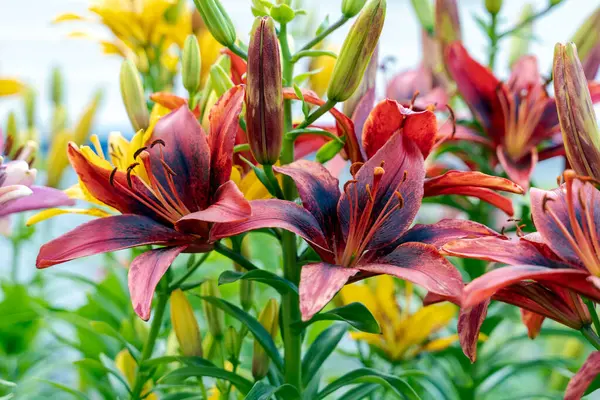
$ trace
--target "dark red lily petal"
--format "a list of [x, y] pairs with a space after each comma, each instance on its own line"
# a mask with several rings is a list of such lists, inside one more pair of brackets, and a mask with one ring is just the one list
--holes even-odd
[[128, 285], [132, 303], [134, 310], [139, 317], [146, 321], [149, 319], [150, 315], [152, 299], [157, 285], [162, 277], [178, 255], [189, 246], [185, 245], [176, 247], [167, 247], [148, 251], [135, 258], [131, 263], [128, 274]]
[[525, 309], [521, 309], [521, 315], [523, 323], [526, 327], [528, 332], [529, 339], [535, 339], [538, 335], [541, 329], [541, 327], [545, 319], [545, 316], [536, 313]]
[[[408, 229], [420, 207], [423, 193], [424, 167], [423, 157], [420, 150], [412, 140], [396, 133], [378, 152], [363, 165], [355, 176], [356, 182], [348, 185], [347, 193], [343, 193], [338, 205], [338, 216], [343, 234], [346, 238], [350, 232], [351, 214], [351, 208], [350, 201], [352, 201], [352, 210], [355, 215], [352, 219], [356, 223], [367, 206], [370, 198], [366, 185], [373, 186], [375, 168], [379, 168], [383, 162], [385, 172], [381, 178], [376, 194], [374, 194], [374, 204], [369, 216], [370, 220], [369, 226], [373, 226], [377, 218], [389, 211], [399, 203], [395, 191], [401, 194], [403, 201], [403, 205], [388, 213], [384, 223], [371, 235], [368, 249], [377, 249], [393, 243]], [[355, 189], [359, 199], [355, 198]]]
[[476, 238], [490, 236], [500, 236], [500, 234], [481, 224], [472, 221], [453, 219], [445, 219], [433, 224], [426, 225], [424, 224], [417, 224], [402, 235], [398, 241], [399, 243], [414, 242], [419, 242], [432, 245], [439, 249], [439, 248], [452, 241], [459, 239]]
[[0, 209], [0, 217], [20, 212], [43, 209], [47, 208], [65, 206], [71, 206], [75, 204], [75, 201], [69, 198], [63, 191], [54, 188], [35, 186], [31, 186], [32, 194], [28, 196], [12, 200], [2, 205]]
[[554, 282], [563, 286], [571, 288], [582, 293], [585, 292], [589, 293], [596, 292], [596, 294], [592, 297], [597, 298], [600, 292], [596, 289], [586, 280], [588, 273], [584, 271], [573, 269], [555, 269], [546, 267], [529, 265], [521, 265], [517, 266], [504, 267], [493, 270], [474, 280], [465, 287], [464, 291], [462, 304], [466, 307], [472, 306], [477, 304], [492, 296], [501, 289], [525, 280], [544, 281]]
[[462, 292], [463, 284], [461, 273], [439, 253], [434, 246], [422, 243], [411, 242], [402, 244], [389, 254], [356, 266], [360, 271], [372, 274], [385, 274], [395, 276], [401, 279], [407, 280], [421, 286], [431, 292], [449, 297], [455, 301], [459, 301]]
[[362, 142], [363, 132], [364, 126], [369, 117], [369, 115], [374, 106], [376, 95], [375, 91], [375, 87], [371, 87], [365, 94], [358, 103], [351, 117], [354, 124], [355, 134], [358, 142]]
[[392, 100], [386, 99], [375, 106], [364, 125], [362, 137], [363, 145], [366, 154], [368, 158], [373, 157], [395, 133], [401, 130], [402, 135], [414, 141], [422, 152], [424, 158], [427, 157], [433, 148], [437, 133], [437, 121], [434, 113], [428, 110], [417, 112], [404, 107], [396, 101]]
[[233, 181], [228, 181], [218, 189], [214, 196], [214, 202], [205, 209], [183, 216], [176, 224], [176, 228], [181, 231], [186, 232], [194, 232], [193, 226], [205, 222], [224, 223], [242, 221], [248, 219], [252, 213], [251, 205]]
[[509, 216], [513, 216], [514, 212], [513, 203], [511, 199], [500, 194], [492, 190], [483, 188], [473, 187], [457, 187], [455, 188], [447, 188], [440, 191], [438, 195], [454, 195], [474, 197], [486, 202], [502, 211]]
[[284, 167], [277, 167], [273, 168], [278, 172], [290, 176], [296, 184], [304, 208], [308, 210], [315, 218], [319, 224], [326, 237], [334, 237], [338, 225], [337, 216], [337, 205], [340, 197], [339, 182], [337, 178], [333, 177], [327, 169], [322, 165], [315, 162], [304, 160], [299, 160]]
[[348, 279], [358, 273], [358, 269], [323, 263], [316, 263], [303, 266], [301, 270], [301, 276], [299, 289], [300, 301], [300, 309], [303, 321], [307, 321], [327, 304], [343, 286], [347, 283]]
[[[339, 137], [346, 136], [346, 141], [344, 150], [348, 159], [349, 159], [353, 162], [362, 162], [365, 158], [359, 145], [352, 120], [335, 108], [333, 108], [329, 111], [336, 120], [337, 132]], [[302, 94], [306, 102], [313, 105], [321, 106], [326, 103], [324, 100], [320, 99], [316, 93], [310, 90], [302, 89]], [[283, 88], [284, 100], [299, 100], [293, 88]]]
[[566, 390], [564, 400], [578, 400], [582, 398], [590, 384], [594, 381], [600, 372], [600, 351], [596, 351], [591, 353], [583, 365], [570, 381]]
[[211, 186], [213, 191], [229, 180], [231, 174], [233, 154], [233, 150], [238, 133], [241, 129], [239, 122], [239, 117], [242, 109], [245, 92], [243, 86], [235, 86], [225, 93], [211, 109], [209, 117], [210, 129], [209, 141], [210, 149], [210, 164]]
[[522, 57], [514, 64], [507, 84], [511, 91], [515, 93], [520, 93], [524, 91], [538, 90], [542, 84], [542, 79], [539, 70], [538, 62], [536, 57], [531, 55], [527, 55]]
[[147, 217], [135, 215], [118, 215], [114, 216], [96, 219], [83, 224], [63, 235], [43, 245], [40, 249], [36, 263], [37, 268], [44, 268], [69, 261], [78, 258], [145, 245], [160, 245], [175, 246], [193, 241], [194, 237], [180, 233], [159, 223]]
[[[117, 171], [113, 174], [112, 170], [105, 169], [89, 161], [80, 151], [74, 143], [69, 143], [67, 153], [70, 162], [82, 182], [91, 195], [103, 203], [119, 211], [124, 214], [135, 214], [148, 216], [159, 221], [169, 223], [169, 221], [159, 215], [153, 210], [138, 200], [141, 198], [147, 198], [154, 199], [154, 197], [149, 191], [146, 185], [134, 174], [131, 175], [131, 182], [132, 186], [130, 189], [126, 173], [122, 171]], [[132, 193], [136, 193], [135, 197]]]
[[545, 266], [555, 268], [572, 268], [572, 265], [564, 262], [544, 244], [540, 243], [535, 243], [529, 240], [524, 239], [512, 240], [502, 236], [492, 236], [473, 239], [466, 239], [458, 240], [448, 243], [441, 248], [444, 254], [458, 257], [479, 259], [513, 265], [522, 264]]
[[538, 160], [537, 150], [534, 148], [527, 154], [518, 160], [513, 160], [506, 152], [503, 146], [498, 146], [496, 150], [496, 154], [500, 163], [510, 179], [526, 190], [529, 189], [530, 178]]
[[488, 68], [475, 61], [460, 42], [455, 42], [447, 47], [445, 56], [447, 69], [457, 85], [458, 90], [476, 118], [481, 124], [486, 132], [495, 143], [501, 143], [505, 129], [505, 120], [498, 94], [499, 89], [507, 97], [507, 90]]
[[[152, 171], [163, 187], [170, 188], [168, 181], [172, 179], [178, 195], [188, 209], [193, 212], [206, 208], [210, 200], [210, 154], [206, 134], [191, 111], [187, 107], [183, 106], [158, 120], [155, 126], [149, 143], [160, 140], [165, 144], [156, 143], [149, 151], [151, 155], [150, 160]], [[164, 157], [164, 161], [176, 175], [172, 175], [162, 164], [160, 157]]]
[[227, 223], [218, 223], [213, 226], [210, 237], [212, 241], [246, 232], [253, 230], [265, 228], [280, 228], [288, 230], [300, 236], [309, 242], [321, 256], [327, 259], [331, 259], [332, 255], [329, 251], [327, 241], [322, 231], [318, 222], [312, 214], [302, 207], [290, 201], [276, 200], [273, 199], [269, 200], [257, 200], [250, 202], [252, 209], [252, 214], [247, 220]]
[[481, 327], [486, 318], [490, 300], [489, 298], [484, 301], [476, 305], [466, 308], [461, 308], [458, 320], [457, 328], [459, 336], [459, 341], [464, 353], [472, 363], [476, 361], [477, 351], [477, 346]]
[[426, 179], [425, 184], [425, 196], [436, 196], [435, 191], [453, 187], [475, 187], [508, 192], [518, 194], [524, 194], [525, 192], [523, 188], [511, 181], [511, 180], [474, 171], [459, 171], [451, 170], [442, 175]]

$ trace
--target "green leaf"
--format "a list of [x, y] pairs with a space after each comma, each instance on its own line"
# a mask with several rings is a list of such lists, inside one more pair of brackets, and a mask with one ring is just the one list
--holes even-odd
[[323, 332], [316, 338], [303, 358], [302, 363], [302, 369], [303, 385], [306, 387], [322, 366], [324, 362], [331, 354], [335, 349], [347, 331], [347, 327], [343, 324], [334, 324]]
[[159, 382], [177, 382], [192, 377], [202, 377], [206, 376], [224, 380], [231, 382], [243, 394], [248, 393], [252, 388], [252, 382], [236, 374], [217, 367], [184, 367], [173, 371], [159, 379]]
[[376, 390], [380, 388], [379, 384], [369, 383], [364, 383], [366, 384], [359, 385], [347, 391], [344, 395], [340, 396], [338, 400], [361, 400], [366, 398]]
[[101, 362], [93, 359], [85, 358], [87, 359], [83, 359], [75, 361], [74, 364], [88, 370], [100, 373], [104, 373], [113, 376], [122, 383], [129, 393], [132, 393], [128, 383], [122, 375], [117, 371], [111, 369], [102, 364]]
[[258, 320], [238, 307], [226, 301], [216, 297], [206, 296], [199, 296], [199, 297], [221, 309], [228, 314], [237, 319], [251, 332], [259, 343], [264, 349], [267, 354], [281, 372], [283, 369], [283, 361], [279, 352], [272, 338], [269, 333]]
[[203, 396], [196, 392], [180, 392], [178, 393], [172, 393], [161, 398], [164, 400], [205, 400]]
[[318, 27], [315, 33], [315, 37], [319, 36], [320, 35], [326, 31], [329, 28], [330, 24], [329, 19], [329, 15], [327, 15]]
[[144, 361], [143, 365], [147, 367], [151, 367], [177, 362], [191, 366], [203, 366], [214, 367], [213, 363], [201, 357], [191, 356], [164, 356]]
[[248, 272], [226, 271], [219, 276], [218, 283], [220, 285], [235, 282], [239, 280], [245, 280], [256, 281], [267, 284], [275, 289], [282, 295], [292, 292], [298, 294], [298, 288], [294, 283], [271, 272], [264, 270], [253, 270]]
[[13, 388], [17, 386], [17, 384], [13, 382], [1, 379], [0, 380], [0, 386], [9, 387], [9, 388]]
[[77, 399], [88, 400], [88, 397], [82, 392], [78, 390], [69, 387], [60, 383], [44, 379], [34, 378], [39, 381], [47, 384], [57, 389], [70, 394]]
[[91, 321], [90, 324], [93, 329], [97, 332], [115, 339], [125, 346], [135, 360], [138, 360], [140, 356], [139, 350], [125, 339], [122, 335], [111, 326], [107, 323], [102, 321]]
[[332, 310], [327, 312], [317, 314], [307, 322], [297, 322], [293, 324], [293, 327], [300, 330], [317, 321], [344, 321], [360, 331], [377, 334], [381, 332], [378, 323], [368, 309], [363, 304], [355, 302]]
[[299, 74], [294, 77], [293, 82], [295, 84], [300, 85], [307, 80], [310, 76], [315, 75], [319, 73], [323, 70], [323, 68], [320, 68], [312, 70]]
[[294, 10], [285, 4], [276, 4], [271, 7], [270, 14], [273, 19], [281, 24], [286, 24], [290, 22], [295, 18], [295, 14]]
[[325, 387], [317, 396], [317, 400], [325, 398], [339, 389], [346, 386], [361, 383], [375, 383], [385, 387], [394, 395], [398, 398], [408, 397], [414, 399], [421, 399], [410, 385], [405, 381], [391, 375], [385, 374], [369, 368], [360, 368], [344, 375]]
[[268, 400], [272, 398], [277, 394], [279, 398], [289, 400], [293, 400], [301, 398], [298, 391], [295, 387], [289, 384], [285, 384], [278, 387], [275, 387], [259, 381], [255, 383], [250, 392], [245, 396], [244, 400]]

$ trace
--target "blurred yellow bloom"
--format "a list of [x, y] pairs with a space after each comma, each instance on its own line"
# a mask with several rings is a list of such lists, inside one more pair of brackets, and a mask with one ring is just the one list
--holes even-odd
[[[115, 358], [115, 364], [117, 368], [123, 375], [127, 382], [132, 386], [135, 382], [137, 368], [137, 364], [135, 360], [131, 355], [127, 349], [124, 349], [119, 352]], [[149, 380], [144, 386], [142, 390], [142, 395], [145, 399], [154, 400], [158, 400], [158, 396], [154, 393], [147, 394], [150, 390], [152, 386]]]
[[[336, 61], [335, 58], [328, 56], [322, 56], [313, 58], [312, 59], [308, 69], [312, 70], [321, 70], [317, 73], [310, 76], [310, 89], [316, 92], [321, 98], [326, 93]], [[331, 46], [326, 49], [337, 53], [339, 49]]]
[[25, 89], [25, 85], [19, 81], [15, 79], [4, 78], [0, 78], [0, 97], [13, 95], [21, 93]]
[[382, 331], [381, 335], [361, 332], [354, 332], [350, 335], [356, 340], [364, 341], [382, 351], [390, 360], [395, 361], [409, 359], [424, 351], [434, 352], [443, 350], [459, 339], [454, 335], [433, 339], [432, 336], [447, 326], [453, 319], [457, 313], [458, 307], [449, 303], [443, 303], [422, 307], [414, 313], [409, 310], [412, 299], [412, 287], [411, 283], [406, 283], [404, 309], [396, 301], [396, 291], [393, 278], [385, 275], [381, 275], [371, 279], [366, 283], [345, 286], [340, 293], [341, 300], [345, 304], [360, 302], [365, 305], [378, 321]]

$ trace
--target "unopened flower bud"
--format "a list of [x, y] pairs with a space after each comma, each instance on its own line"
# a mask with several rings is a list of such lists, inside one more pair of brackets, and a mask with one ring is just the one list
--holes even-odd
[[[208, 301], [203, 301], [203, 310], [210, 332], [215, 339], [218, 339], [222, 337], [224, 329], [224, 319], [223, 312], [218, 308]], [[204, 297], [220, 297], [220, 293], [215, 281], [210, 280], [203, 283], [200, 287], [200, 294]]]
[[[243, 309], [246, 311], [250, 310], [254, 304], [254, 282], [250, 280], [243, 279], [239, 281], [240, 283], [240, 303]], [[241, 254], [248, 259], [252, 258], [251, 257], [250, 252], [251, 247], [250, 245], [250, 241], [246, 239], [242, 241], [241, 248]], [[235, 270], [239, 272], [244, 271], [243, 267], [236, 263], [234, 263]]]
[[351, 18], [353, 17], [361, 11], [366, 2], [366, 0], [343, 0], [342, 3], [342, 14], [347, 18]]
[[170, 298], [171, 316], [171, 320], [180, 348], [182, 354], [186, 356], [197, 356], [202, 357], [202, 342], [199, 327], [191, 305], [183, 291], [179, 289], [172, 291]]
[[349, 99], [346, 100], [343, 105], [343, 110], [344, 114], [351, 118], [353, 117], [354, 113], [367, 94], [372, 93], [373, 102], [367, 106], [371, 107], [374, 105], [375, 97], [375, 90], [378, 68], [378, 48], [377, 48], [372, 56], [361, 82], [358, 88]]
[[[275, 299], [270, 299], [267, 303], [265, 307], [261, 312], [259, 316], [259, 321], [267, 331], [268, 331], [272, 338], [276, 337], [278, 329], [279, 311], [279, 307]], [[252, 374], [256, 381], [263, 378], [267, 375], [269, 368], [270, 360], [260, 343], [255, 340], [254, 343], [252, 365]]]
[[91, 132], [95, 116], [102, 100], [103, 94], [101, 90], [98, 90], [94, 95], [89, 103], [84, 110], [78, 121], [75, 126], [73, 133], [73, 141], [78, 144], [83, 144], [88, 138]]
[[[6, 128], [6, 136], [14, 141], [16, 137], [17, 139], [18, 133], [18, 127], [16, 113], [12, 110], [8, 115], [7, 119]], [[19, 143], [15, 143], [16, 146]], [[0, 148], [0, 152], [1, 154], [1, 150]]]
[[436, 38], [443, 47], [453, 42], [462, 40], [460, 21], [457, 4], [457, 0], [436, 0], [435, 7], [435, 27], [436, 31], [435, 34]]
[[135, 131], [144, 130], [148, 128], [149, 124], [149, 112], [147, 106], [143, 86], [137, 68], [131, 60], [125, 60], [121, 66], [120, 77], [120, 86], [122, 99], [131, 123]]
[[233, 326], [229, 326], [225, 333], [224, 340], [224, 344], [225, 350], [229, 360], [235, 360], [238, 358], [241, 346], [241, 342], [240, 337], [237, 331]]
[[[510, 43], [509, 64], [511, 68], [522, 57], [528, 54], [532, 37], [532, 23], [530, 22], [521, 27], [516, 33], [517, 34], [511, 36]], [[531, 18], [534, 14], [534, 7], [529, 3], [523, 6], [519, 20], [519, 25]]]
[[384, 24], [386, 9], [386, 0], [370, 0], [359, 15], [345, 40], [336, 63], [328, 89], [327, 95], [330, 101], [339, 102], [347, 100], [356, 90], [360, 84], [372, 56], [376, 48]]
[[182, 59], [182, 80], [184, 88], [190, 93], [190, 97], [194, 95], [197, 92], [200, 85], [201, 73], [201, 53], [197, 37], [194, 35], [189, 35], [186, 39], [183, 50]]
[[168, 7], [164, 14], [164, 18], [166, 22], [172, 25], [175, 25], [179, 19], [186, 11], [187, 1], [185, 0], [177, 0], [177, 2]]
[[564, 0], [549, 0], [550, 7], [551, 6], [553, 7], [561, 3]]
[[278, 161], [281, 150], [283, 138], [283, 120], [284, 114], [283, 105], [282, 74], [279, 44], [273, 21], [270, 17], [260, 17], [255, 20], [252, 30], [248, 53], [247, 85], [245, 98], [247, 135], [251, 151], [258, 163], [272, 165]]
[[236, 35], [235, 28], [229, 16], [219, 0], [194, 0], [195, 5], [203, 19], [204, 23], [215, 39], [224, 46], [230, 47], [236, 42]]
[[493, 15], [497, 15], [500, 11], [502, 7], [503, 1], [504, 0], [485, 0], [485, 6], [488, 12]]
[[234, 86], [234, 84], [229, 75], [220, 64], [214, 64], [210, 70], [211, 85], [217, 95], [217, 98], [219, 98], [226, 92]]
[[53, 112], [51, 124], [51, 134], [54, 136], [65, 129], [67, 125], [67, 113], [65, 105], [58, 105], [54, 108]]
[[432, 34], [434, 30], [434, 20], [433, 11], [430, 0], [411, 0], [411, 3], [416, 14], [418, 20], [421, 26], [427, 33]]
[[322, 163], [329, 161], [335, 157], [344, 147], [344, 142], [340, 140], [330, 140], [321, 147], [317, 152], [315, 156], [317, 162]]
[[63, 100], [63, 81], [61, 72], [59, 68], [55, 67], [52, 71], [51, 80], [51, 99], [52, 103], [56, 106], [62, 104]]
[[588, 80], [592, 80], [596, 77], [600, 64], [600, 7], [598, 7], [585, 21], [575, 34], [571, 40], [577, 47], [579, 57]]
[[578, 174], [600, 179], [600, 136], [592, 102], [583, 68], [578, 58], [576, 46], [572, 43], [565, 45], [557, 44], [555, 48], [553, 72], [556, 103], [566, 153], [571, 166]]
[[34, 89], [28, 88], [30, 89], [25, 90], [23, 97], [25, 114], [26, 123], [27, 129], [33, 129], [35, 126], [35, 119], [36, 95]]

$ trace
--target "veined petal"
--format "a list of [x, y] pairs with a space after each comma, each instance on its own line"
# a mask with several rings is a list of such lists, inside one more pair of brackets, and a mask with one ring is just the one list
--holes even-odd
[[184, 216], [177, 222], [176, 227], [185, 231], [190, 231], [186, 226], [191, 228], [194, 223], [205, 222], [219, 222], [224, 223], [242, 221], [248, 219], [252, 213], [251, 206], [242, 193], [233, 181], [229, 181], [219, 187], [216, 193], [214, 202], [207, 208]]
[[542, 324], [546, 317], [542, 315], [536, 313], [525, 309], [521, 309], [521, 315], [523, 323], [526, 327], [528, 331], [528, 335], [530, 339], [535, 339], [538, 335], [541, 329]]
[[26, 221], [26, 225], [30, 226], [46, 220], [60, 215], [69, 214], [75, 214], [84, 215], [102, 218], [103, 217], [108, 217], [113, 215], [103, 210], [98, 208], [80, 209], [69, 208], [65, 209], [57, 208], [50, 208], [44, 210], [37, 213], [31, 217]]
[[0, 189], [0, 213], [4, 210], [5, 204], [9, 204], [9, 205], [15, 201], [24, 197], [30, 196], [33, 192], [28, 186], [19, 184], [13, 184], [15, 185], [1, 186]]
[[370, 274], [386, 274], [407, 280], [421, 286], [427, 290], [454, 299], [460, 299], [463, 287], [462, 277], [456, 268], [450, 263], [437, 251], [435, 247], [427, 244], [411, 242], [400, 245], [390, 254], [373, 260], [366, 264], [356, 266], [361, 271]]
[[354, 124], [355, 132], [356, 137], [359, 142], [362, 142], [363, 132], [364, 126], [374, 105], [376, 95], [375, 91], [375, 87], [370, 87], [364, 95], [358, 102], [351, 116], [351, 118]]
[[386, 98], [392, 99], [400, 103], [404, 104], [410, 101], [417, 90], [421, 94], [426, 94], [433, 88], [433, 78], [429, 69], [422, 65], [417, 68], [418, 69], [403, 71], [391, 78], [386, 89]]
[[477, 353], [477, 343], [479, 339], [481, 327], [487, 315], [490, 300], [489, 298], [480, 303], [460, 310], [457, 329], [459, 334], [459, 340], [464, 353], [468, 357], [472, 363], [475, 362]]
[[491, 236], [495, 237], [501, 235], [482, 224], [470, 221], [454, 219], [445, 219], [433, 224], [426, 225], [424, 224], [417, 224], [402, 235], [398, 241], [399, 243], [414, 242], [419, 242], [432, 245], [438, 249], [450, 242], [459, 239], [464, 239]]
[[65, 193], [57, 189], [37, 186], [31, 186], [29, 189], [31, 190], [31, 194], [27, 196], [12, 200], [5, 203], [0, 206], [0, 217], [19, 212], [62, 206], [71, 206], [75, 204], [74, 200], [70, 199]]
[[511, 180], [474, 171], [457, 171], [451, 170], [442, 175], [431, 178], [425, 179], [425, 196], [434, 196], [436, 191], [452, 187], [475, 187], [508, 192], [518, 194], [524, 194], [525, 190]]
[[524, 91], [531, 91], [533, 87], [536, 89], [542, 85], [542, 79], [539, 70], [538, 62], [536, 57], [531, 55], [527, 55], [522, 57], [514, 64], [507, 84], [512, 92], [516, 93], [520, 93]]
[[421, 308], [416, 312], [408, 317], [403, 323], [405, 327], [403, 343], [407, 348], [413, 345], [418, 345], [426, 341], [431, 335], [444, 328], [450, 323], [457, 313], [458, 307], [451, 303], [445, 302], [426, 306]]
[[358, 273], [359, 269], [353, 268], [343, 267], [326, 263], [317, 263], [303, 266], [301, 272], [301, 277], [299, 289], [300, 301], [300, 308], [303, 322], [308, 320], [328, 303], [343, 286], [347, 283], [348, 279]]
[[171, 110], [176, 110], [182, 106], [187, 105], [187, 100], [181, 97], [168, 92], [158, 92], [150, 95], [150, 99], [154, 102], [159, 104], [162, 106], [167, 108]]
[[209, 117], [210, 125], [210, 133], [209, 137], [210, 151], [210, 161], [211, 187], [215, 190], [220, 186], [229, 180], [232, 166], [233, 152], [236, 136], [241, 128], [239, 122], [239, 116], [241, 112], [244, 98], [244, 86], [235, 86], [225, 93], [211, 109]]
[[474, 197], [486, 202], [502, 211], [509, 216], [514, 216], [514, 209], [512, 200], [490, 189], [474, 187], [457, 187], [455, 188], [447, 188], [439, 191], [438, 195], [456, 195]]
[[498, 146], [496, 150], [496, 154], [500, 163], [510, 179], [526, 190], [529, 189], [530, 178], [537, 163], [538, 159], [538, 154], [536, 149], [534, 148], [527, 154], [518, 160], [513, 160], [506, 152], [503, 146]]
[[565, 400], [578, 400], [582, 398], [590, 384], [594, 381], [600, 372], [600, 351], [592, 352], [581, 368], [570, 381], [565, 392]]
[[148, 251], [135, 258], [131, 263], [128, 275], [128, 284], [132, 303], [134, 310], [139, 317], [146, 321], [149, 319], [153, 295], [156, 287], [162, 277], [178, 255], [189, 246], [185, 245], [184, 246], [168, 247]]
[[191, 242], [194, 238], [164, 226], [147, 217], [132, 215], [119, 215], [90, 221], [81, 225], [67, 233], [43, 245], [40, 249], [36, 263], [37, 268], [44, 268], [82, 257], [144, 245], [177, 245]]

